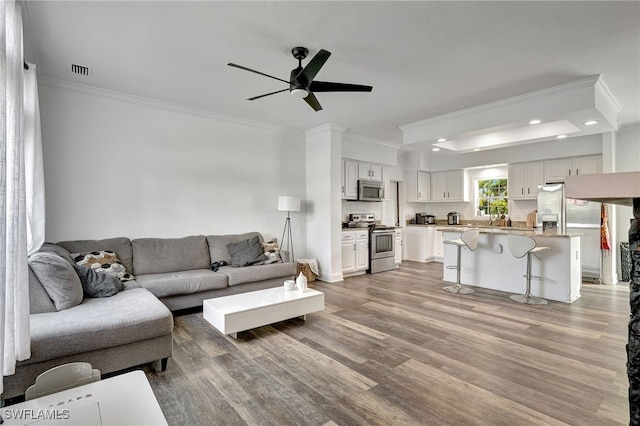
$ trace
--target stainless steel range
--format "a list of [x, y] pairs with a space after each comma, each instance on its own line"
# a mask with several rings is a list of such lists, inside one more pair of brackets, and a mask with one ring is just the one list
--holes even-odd
[[369, 229], [369, 266], [368, 273], [376, 273], [395, 269], [395, 228], [377, 225], [372, 225]]

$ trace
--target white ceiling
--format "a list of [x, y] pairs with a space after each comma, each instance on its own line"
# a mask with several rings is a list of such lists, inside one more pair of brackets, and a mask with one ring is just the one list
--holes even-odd
[[[160, 2], [30, 1], [24, 4], [26, 59], [37, 64], [40, 77], [67, 81], [301, 130], [331, 123], [348, 128], [351, 133], [400, 144], [402, 139], [401, 125], [536, 91], [600, 74], [620, 106], [619, 122], [623, 126], [640, 122], [640, 2], [589, 1], [585, 2], [337, 2], [218, 2], [164, 1]], [[285, 79], [297, 64], [289, 49], [305, 45], [313, 56], [321, 47], [333, 53], [316, 78], [320, 80], [372, 85], [373, 93], [317, 93], [324, 110], [316, 112], [286, 92], [250, 102], [246, 98], [286, 88], [285, 83], [227, 66], [229, 61]], [[70, 74], [70, 63], [90, 66], [93, 74], [88, 78]]]

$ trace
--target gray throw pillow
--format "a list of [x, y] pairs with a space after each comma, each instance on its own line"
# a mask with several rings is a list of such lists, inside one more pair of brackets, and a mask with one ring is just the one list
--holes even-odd
[[124, 284], [120, 279], [112, 275], [104, 273], [100, 273], [89, 267], [82, 265], [73, 265], [80, 279], [85, 294], [88, 296], [93, 298], [108, 297], [112, 296], [124, 289]]
[[51, 252], [36, 252], [29, 257], [29, 265], [36, 276], [53, 302], [58, 311], [70, 308], [81, 303], [83, 298], [83, 290], [81, 282], [79, 278], [71, 264], [59, 255]]
[[240, 267], [252, 265], [256, 263], [262, 262], [268, 259], [263, 250], [258, 235], [251, 238], [233, 243], [228, 244], [227, 248], [231, 257], [231, 265], [234, 267]]

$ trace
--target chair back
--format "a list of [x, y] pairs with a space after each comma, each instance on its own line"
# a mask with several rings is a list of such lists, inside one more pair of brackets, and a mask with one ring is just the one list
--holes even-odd
[[91, 364], [83, 362], [73, 362], [75, 363], [64, 364], [50, 369], [40, 374], [36, 379], [35, 383], [26, 390], [25, 395], [25, 400], [29, 400], [76, 387], [101, 380], [101, 374], [99, 370], [92, 368]]
[[507, 235], [507, 243], [510, 250], [513, 256], [517, 258], [521, 258], [528, 254], [532, 250], [536, 247], [537, 243], [533, 238], [527, 236], [513, 235]]
[[478, 229], [472, 229], [463, 233], [461, 236], [462, 241], [466, 244], [471, 251], [475, 251], [476, 250], [478, 245], [479, 231]]

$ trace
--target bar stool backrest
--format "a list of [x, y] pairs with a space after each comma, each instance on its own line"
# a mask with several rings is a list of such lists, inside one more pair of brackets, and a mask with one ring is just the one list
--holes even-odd
[[474, 229], [464, 232], [461, 236], [462, 241], [466, 244], [471, 251], [475, 251], [477, 249], [478, 243], [479, 234], [479, 230], [475, 229]]
[[510, 250], [514, 257], [521, 258], [525, 256], [532, 250], [536, 247], [537, 243], [533, 238], [527, 236], [511, 235], [507, 235], [507, 243]]
[[29, 387], [25, 393], [25, 400], [29, 400], [93, 382], [101, 380], [101, 374], [100, 370], [92, 368], [91, 364], [84, 362], [74, 362], [54, 367], [40, 374], [36, 379], [35, 384]]

